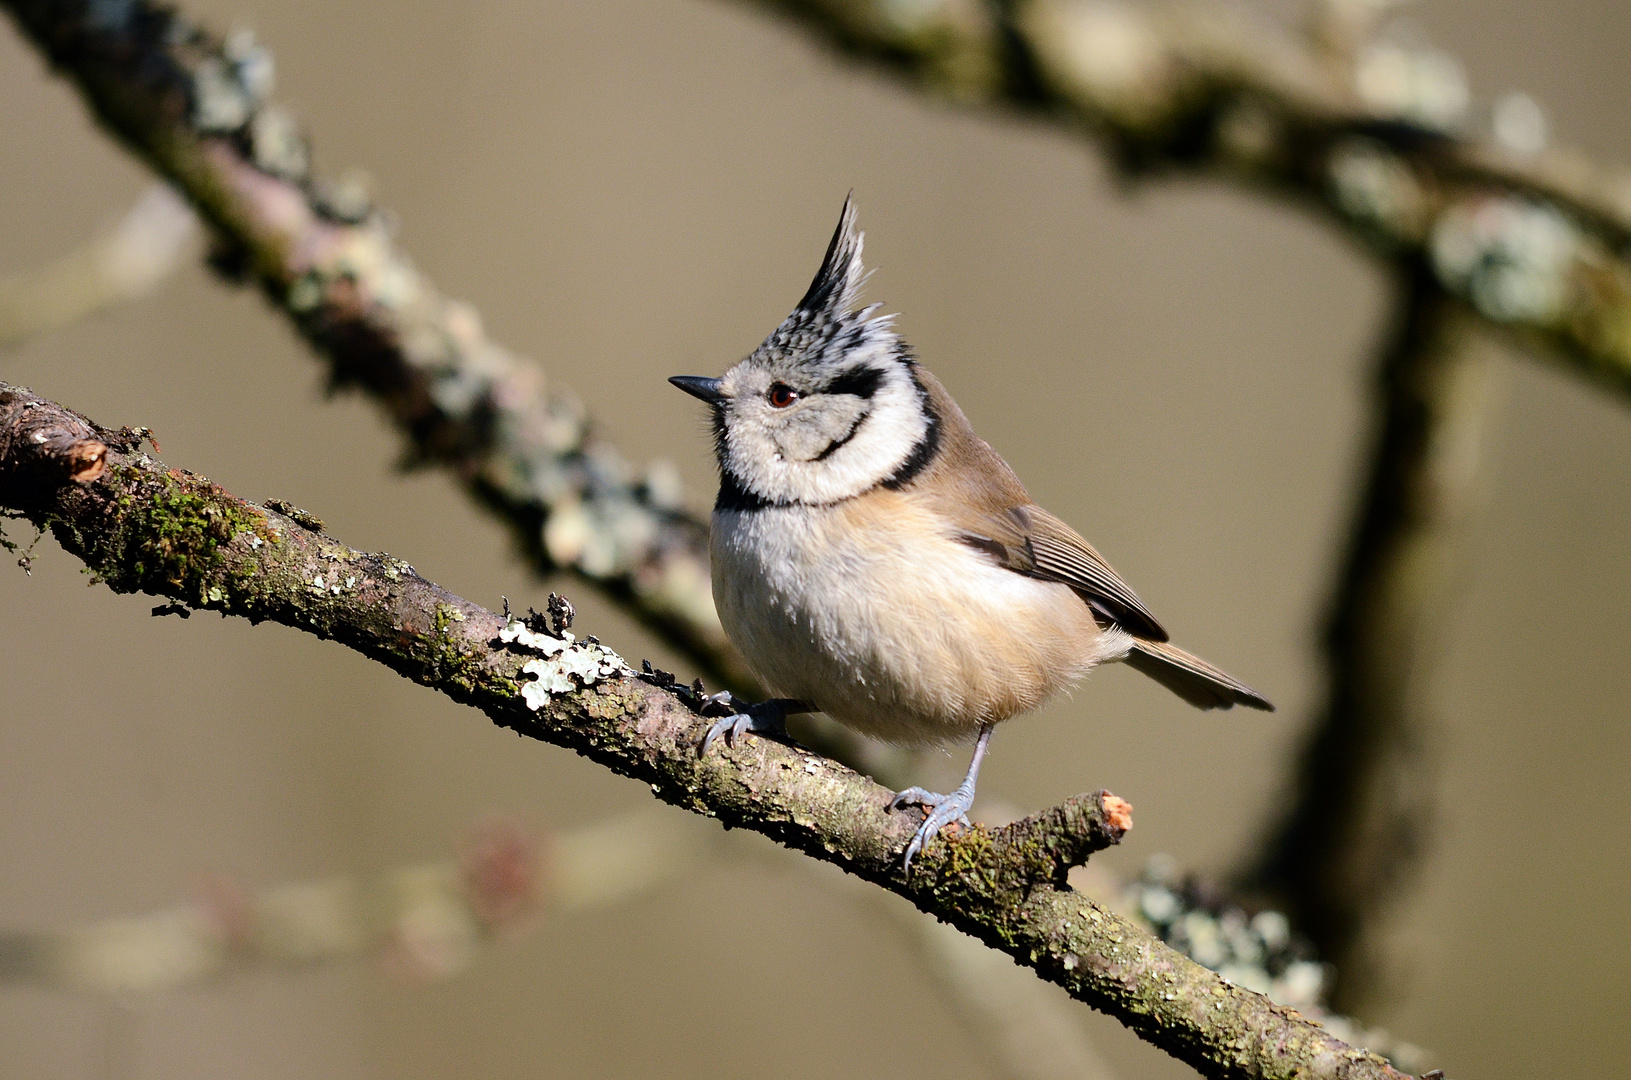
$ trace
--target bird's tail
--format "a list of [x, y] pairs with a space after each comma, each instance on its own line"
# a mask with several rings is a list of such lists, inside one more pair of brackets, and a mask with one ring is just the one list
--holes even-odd
[[1265, 711], [1274, 711], [1274, 706], [1251, 688], [1197, 657], [1169, 644], [1136, 638], [1124, 661], [1137, 670], [1154, 679], [1189, 703], [1201, 709], [1228, 708], [1238, 704]]

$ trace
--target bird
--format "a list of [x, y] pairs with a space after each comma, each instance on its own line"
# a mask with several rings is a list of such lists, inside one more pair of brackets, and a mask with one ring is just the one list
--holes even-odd
[[1125, 662], [1200, 709], [1274, 706], [1243, 682], [1170, 643], [1163, 625], [1091, 544], [1035, 502], [1005, 460], [979, 436], [946, 388], [921, 364], [877, 303], [857, 308], [866, 277], [853, 197], [848, 197], [815, 279], [792, 312], [755, 350], [719, 377], [675, 376], [669, 382], [709, 405], [720, 484], [711, 519], [710, 556], [713, 598], [725, 633], [774, 697], [752, 704], [726, 692], [709, 699], [732, 711], [711, 725], [697, 747], [702, 756], [722, 736], [729, 746], [748, 732], [784, 739], [788, 715], [817, 711], [866, 736], [902, 746], [943, 746], [974, 741], [967, 777], [948, 795], [910, 786], [892, 797], [889, 811], [918, 806], [925, 816], [904, 850], [903, 869], [948, 825], [967, 821], [994, 726], [1037, 707], [1104, 663]]

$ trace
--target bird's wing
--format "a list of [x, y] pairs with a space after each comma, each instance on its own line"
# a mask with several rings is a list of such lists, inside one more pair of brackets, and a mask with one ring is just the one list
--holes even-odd
[[917, 366], [916, 377], [927, 392], [940, 424], [940, 448], [934, 462], [912, 483], [911, 498], [923, 501], [949, 522], [959, 539], [992, 556], [998, 564], [1021, 574], [1067, 584], [1105, 621], [1113, 621], [1140, 639], [1167, 642], [1168, 633], [1103, 557], [1070, 527], [1035, 504], [1005, 461], [977, 435], [951, 396], [931, 373]]
[[991, 555], [1001, 566], [1022, 574], [1069, 585], [1104, 619], [1114, 622], [1137, 637], [1157, 642], [1168, 641], [1168, 633], [1123, 579], [1089, 543], [1062, 521], [1032, 503], [961, 521], [959, 539]]

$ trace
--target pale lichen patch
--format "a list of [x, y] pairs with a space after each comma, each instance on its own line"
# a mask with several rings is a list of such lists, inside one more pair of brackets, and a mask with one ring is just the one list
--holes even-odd
[[562, 650], [574, 640], [573, 635], [565, 631], [558, 637], [548, 634], [531, 630], [520, 619], [512, 619], [499, 633], [499, 640], [506, 644], [515, 644], [522, 648], [546, 656], [554, 655]]
[[498, 633], [501, 641], [538, 655], [521, 668], [521, 675], [532, 675], [534, 680], [524, 683], [520, 692], [530, 710], [539, 711], [554, 695], [571, 693], [580, 688], [592, 686], [608, 677], [626, 673], [628, 668], [616, 654], [590, 641], [575, 642], [569, 632], [557, 637], [531, 630], [521, 620], [513, 619]]

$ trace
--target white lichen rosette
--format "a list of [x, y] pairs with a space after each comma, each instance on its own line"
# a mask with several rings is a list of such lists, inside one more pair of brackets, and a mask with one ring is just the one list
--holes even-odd
[[628, 673], [629, 669], [618, 655], [591, 641], [576, 641], [571, 633], [564, 631], [560, 637], [532, 631], [521, 620], [512, 619], [499, 633], [500, 642], [534, 653], [536, 657], [523, 666], [521, 673], [535, 678], [521, 686], [522, 697], [530, 710], [539, 711], [554, 695], [568, 693], [591, 686], [610, 677]]

